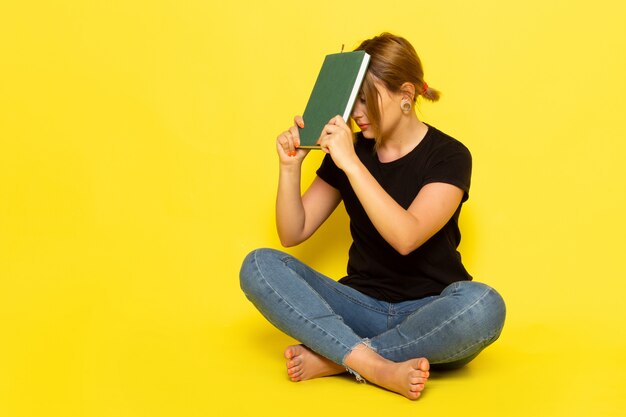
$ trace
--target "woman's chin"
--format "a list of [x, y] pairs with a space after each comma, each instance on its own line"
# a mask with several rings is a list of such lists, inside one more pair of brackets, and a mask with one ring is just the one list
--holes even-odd
[[368, 129], [364, 131], [362, 131], [360, 132], [362, 136], [366, 139], [375, 139], [375, 137], [373, 133]]

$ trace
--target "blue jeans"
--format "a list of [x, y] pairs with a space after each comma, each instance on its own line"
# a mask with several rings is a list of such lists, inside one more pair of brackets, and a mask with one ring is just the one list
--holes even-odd
[[396, 303], [384, 302], [366, 295], [321, 274], [286, 253], [270, 249], [258, 249], [249, 254], [244, 261], [240, 274], [241, 287], [247, 297], [273, 325], [314, 351], [338, 364], [345, 366], [344, 360], [355, 346], [364, 343], [387, 359], [398, 362], [425, 356], [435, 367], [458, 367], [467, 363], [499, 337], [505, 320], [505, 305], [499, 294], [487, 285], [471, 281], [456, 282], [447, 287], [440, 295]]

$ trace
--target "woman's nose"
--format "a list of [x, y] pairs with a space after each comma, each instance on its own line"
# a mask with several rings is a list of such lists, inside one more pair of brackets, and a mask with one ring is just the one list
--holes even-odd
[[364, 116], [363, 115], [362, 104], [357, 101], [354, 106], [351, 114], [352, 118], [356, 119], [356, 118]]

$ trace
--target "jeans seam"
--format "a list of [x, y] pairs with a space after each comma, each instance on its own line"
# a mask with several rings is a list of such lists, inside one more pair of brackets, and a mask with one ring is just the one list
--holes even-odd
[[379, 349], [379, 352], [388, 352], [405, 348], [419, 342], [423, 339], [438, 331], [457, 318], [468, 311], [481, 301], [489, 292], [491, 288], [487, 288], [473, 303], [458, 313], [427, 333], [423, 335], [418, 339], [414, 339], [403, 345], [395, 346], [392, 348], [385, 348]]
[[[454, 354], [449, 356], [438, 363], [444, 363], [459, 360], [464, 358], [466, 356], [460, 356], [476, 346], [483, 345], [483, 348], [496, 341], [501, 333], [501, 328], [488, 337], [482, 339], [472, 344], [460, 351]], [[489, 292], [492, 289], [488, 289]]]
[[465, 357], [464, 353], [472, 349], [476, 346], [483, 345], [485, 341], [490, 339], [485, 339], [476, 342], [470, 345], [456, 353], [436, 362], [437, 364], [451, 362], [462, 359]]
[[[278, 298], [282, 301], [292, 309], [306, 322], [312, 325], [317, 329], [324, 334], [329, 336], [333, 340], [350, 352], [350, 347], [347, 346], [320, 326], [313, 322], [294, 306], [287, 301], [280, 293], [276, 291], [265, 277], [259, 266], [259, 263], [257, 259], [257, 254], [255, 253], [254, 259], [256, 266], [257, 271], [258, 271], [264, 282]], [[331, 312], [333, 311], [327, 303], [322, 299], [322, 301]], [[308, 283], [304, 280], [301, 282], [306, 285], [313, 290]], [[296, 273], [294, 271], [289, 268], [292, 273]]]

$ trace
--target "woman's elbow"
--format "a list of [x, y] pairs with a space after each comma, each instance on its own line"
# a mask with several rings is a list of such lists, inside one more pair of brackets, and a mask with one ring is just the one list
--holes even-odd
[[409, 255], [420, 247], [424, 242], [420, 240], [413, 241], [407, 240], [401, 241], [391, 245], [400, 255], [405, 256]]
[[279, 238], [281, 245], [286, 248], [292, 247], [297, 245], [299, 242], [294, 241], [283, 238]]
[[280, 242], [283, 247], [287, 248], [296, 246], [303, 242], [305, 239], [302, 238], [302, 237], [290, 235], [280, 234], [280, 232], [278, 236]]
[[410, 246], [400, 246], [402, 247], [397, 247], [395, 248], [398, 253], [403, 256], [406, 256], [413, 252], [416, 248], [414, 248]]

